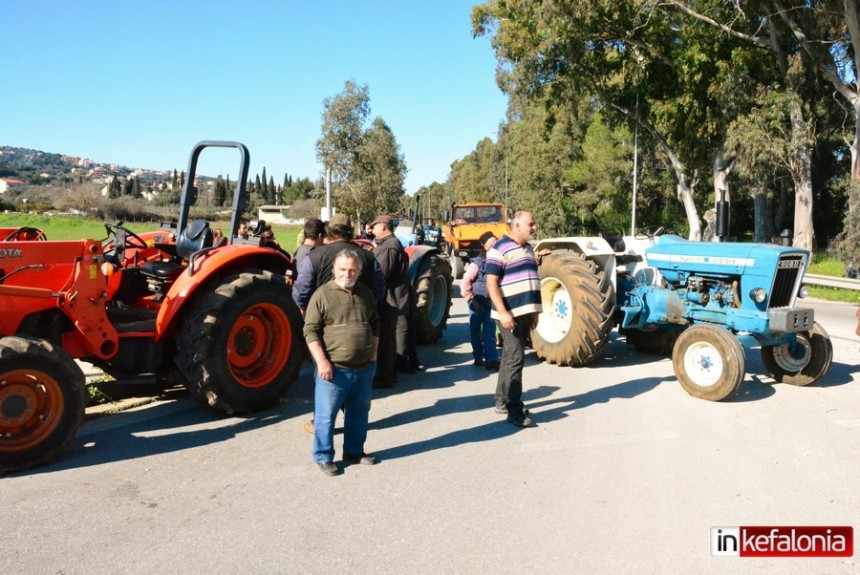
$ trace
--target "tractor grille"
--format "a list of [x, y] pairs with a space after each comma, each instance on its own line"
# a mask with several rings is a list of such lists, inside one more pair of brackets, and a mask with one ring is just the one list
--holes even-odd
[[780, 257], [768, 307], [772, 308], [787, 307], [791, 305], [795, 292], [799, 275], [803, 273], [804, 265], [804, 256], [800, 254], [787, 254]]

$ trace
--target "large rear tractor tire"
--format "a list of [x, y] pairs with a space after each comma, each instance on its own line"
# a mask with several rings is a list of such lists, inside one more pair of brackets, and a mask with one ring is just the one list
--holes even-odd
[[304, 355], [302, 340], [302, 320], [291, 296], [290, 290], [283, 278], [266, 271], [253, 270], [230, 277], [210, 293], [203, 295], [194, 303], [180, 329], [177, 340], [177, 364], [183, 376], [184, 384], [191, 394], [214, 408], [228, 413], [257, 411], [275, 406], [296, 378]]
[[44, 340], [10, 336], [0, 339], [0, 474], [24, 469], [53, 461], [69, 448], [85, 418], [86, 397], [85, 376], [79, 367], [65, 351]]
[[776, 381], [799, 386], [805, 386], [817, 383], [830, 369], [833, 353], [832, 344], [826, 331], [816, 321], [812, 330], [797, 333], [797, 339], [795, 343], [761, 348], [761, 356], [766, 369]]
[[415, 330], [417, 343], [435, 343], [441, 336], [447, 326], [452, 298], [452, 287], [453, 279], [450, 266], [444, 257], [437, 254], [428, 254], [423, 257], [414, 280], [414, 286], [416, 301], [416, 306], [410, 321], [410, 328]]
[[745, 375], [745, 357], [743, 348], [735, 336], [725, 327], [709, 324], [699, 324], [687, 328], [677, 339], [673, 353], [673, 365], [675, 373], [682, 387], [692, 396], [711, 401], [721, 401], [735, 395]]
[[532, 332], [532, 344], [538, 356], [550, 363], [575, 367], [587, 365], [602, 356], [609, 342], [609, 335], [612, 331], [615, 308], [615, 296], [612, 282], [594, 264], [578, 253], [566, 252], [562, 254], [546, 256], [539, 269], [541, 286], [542, 311], [537, 328]]

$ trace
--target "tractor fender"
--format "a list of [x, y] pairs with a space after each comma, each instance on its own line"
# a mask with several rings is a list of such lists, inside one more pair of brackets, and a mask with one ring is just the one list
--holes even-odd
[[416, 278], [417, 272], [422, 260], [430, 253], [441, 254], [440, 250], [432, 246], [424, 245], [413, 245], [404, 249], [409, 259], [409, 265], [407, 275], [409, 284], [413, 285]]
[[214, 278], [225, 275], [232, 275], [249, 269], [266, 270], [279, 275], [284, 275], [291, 265], [289, 259], [280, 253], [268, 248], [245, 244], [236, 244], [202, 250], [195, 255], [193, 262], [177, 279], [168, 292], [156, 318], [156, 341], [172, 335], [181, 320], [181, 312], [194, 298], [198, 291], [211, 283]]
[[616, 288], [616, 253], [611, 245], [602, 237], [565, 237], [563, 238], [550, 238], [541, 240], [533, 247], [536, 253], [549, 248], [552, 252], [565, 251], [571, 251], [583, 255], [586, 260], [594, 262], [598, 269], [604, 273]]

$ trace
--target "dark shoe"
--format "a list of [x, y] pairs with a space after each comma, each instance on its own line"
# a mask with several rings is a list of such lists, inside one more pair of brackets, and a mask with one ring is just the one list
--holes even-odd
[[396, 383], [396, 380], [391, 380], [373, 379], [373, 388], [378, 389], [389, 389], [394, 387]]
[[312, 435], [314, 432], [314, 420], [312, 419], [305, 423], [303, 428], [305, 432]]
[[334, 476], [339, 475], [340, 471], [334, 463], [330, 461], [326, 462], [322, 462], [318, 463], [318, 467], [325, 475], [330, 476]]
[[474, 360], [474, 364], [476, 367], [480, 367], [485, 365], [483, 358], [477, 358]]
[[414, 370], [419, 371], [424, 371], [427, 369], [426, 368], [423, 364], [419, 363], [410, 363], [410, 365]]
[[409, 374], [413, 374], [417, 373], [417, 369], [411, 366], [406, 365], [408, 366], [398, 366], [396, 370], [400, 373]]
[[379, 461], [373, 456], [366, 454], [350, 455], [344, 454], [343, 459], [346, 462], [351, 464], [374, 465]]
[[[508, 410], [506, 406], [504, 405], [496, 405], [494, 409], [496, 413], [501, 414], [508, 414]], [[527, 409], [523, 409], [523, 413], [526, 415], [530, 415], [530, 411]]]
[[484, 366], [488, 370], [498, 370], [500, 366], [500, 363], [497, 359], [496, 361], [487, 361]]
[[518, 413], [509, 413], [507, 417], [507, 421], [518, 427], [525, 428], [534, 426], [533, 421], [527, 416], [525, 412]]

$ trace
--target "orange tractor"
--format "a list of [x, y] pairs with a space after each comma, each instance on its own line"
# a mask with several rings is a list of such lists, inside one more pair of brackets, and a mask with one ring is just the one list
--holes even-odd
[[[249, 155], [247, 148], [238, 142], [206, 141], [198, 143], [191, 154], [176, 228], [136, 234], [120, 223], [106, 223], [106, 240], [48, 241], [44, 233], [34, 228], [0, 229], [0, 473], [23, 469], [55, 459], [70, 446], [83, 420], [87, 397], [84, 375], [75, 359], [91, 362], [119, 381], [143, 376], [163, 383], [181, 382], [195, 398], [225, 413], [256, 411], [276, 405], [298, 374], [303, 357], [302, 318], [292, 299], [286, 276], [291, 265], [288, 256], [259, 244], [259, 238], [237, 238], [240, 215], [245, 205]], [[190, 207], [196, 202], [195, 174], [199, 155], [207, 147], [237, 148], [241, 157], [229, 234], [214, 245], [212, 232], [206, 220], [189, 220]]]

